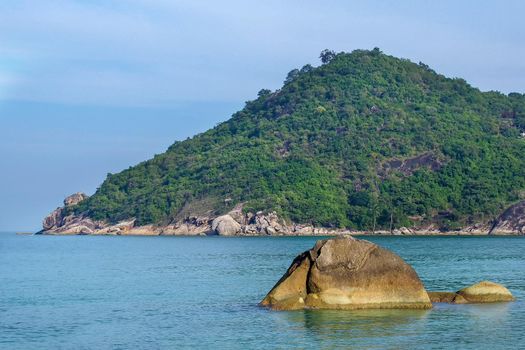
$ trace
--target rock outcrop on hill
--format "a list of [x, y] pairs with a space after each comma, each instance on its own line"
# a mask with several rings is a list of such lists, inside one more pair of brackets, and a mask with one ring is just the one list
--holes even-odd
[[261, 302], [261, 305], [280, 310], [292, 310], [305, 308], [320, 309], [352, 309], [375, 308], [411, 308], [422, 309], [431, 308], [431, 303], [426, 291], [415, 270], [395, 254], [370, 242], [349, 237], [340, 237], [332, 239], [318, 241], [312, 249], [301, 254], [297, 257], [284, 275]]
[[67, 213], [68, 209], [89, 197], [82, 192], [78, 192], [67, 197], [63, 200], [64, 206], [56, 209], [43, 220], [43, 231], [51, 233], [87, 234], [92, 233], [97, 229], [102, 228], [102, 224], [94, 221], [89, 218]]

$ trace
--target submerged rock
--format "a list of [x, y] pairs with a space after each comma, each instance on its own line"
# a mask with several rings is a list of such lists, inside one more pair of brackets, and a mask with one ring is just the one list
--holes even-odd
[[431, 308], [431, 302], [415, 270], [395, 254], [370, 242], [349, 237], [340, 237], [332, 239], [318, 241], [312, 249], [296, 257], [289, 269], [261, 302], [261, 305], [280, 310], [290, 310], [306, 308], [321, 309], [403, 308], [424, 309]]
[[430, 298], [432, 302], [440, 302], [461, 304], [470, 303], [481, 303], [504, 302], [516, 300], [507, 288], [500, 284], [488, 281], [483, 281], [455, 292], [428, 292]]

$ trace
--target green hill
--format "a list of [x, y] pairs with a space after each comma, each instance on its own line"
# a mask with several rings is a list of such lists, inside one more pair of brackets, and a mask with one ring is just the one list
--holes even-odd
[[208, 212], [218, 215], [243, 202], [245, 210], [274, 210], [288, 220], [322, 226], [364, 229], [387, 228], [390, 224], [408, 226], [433, 222], [444, 228], [454, 228], [481, 220], [488, 221], [510, 204], [525, 197], [525, 139], [521, 134], [525, 128], [525, 95], [514, 93], [507, 95], [496, 92], [481, 92], [462, 79], [450, 79], [438, 74], [427, 66], [383, 54], [379, 49], [335, 54], [323, 51], [323, 64], [315, 68], [309, 65], [289, 73], [282, 88], [274, 92], [262, 89], [257, 97], [227, 121], [206, 132], [184, 141], [174, 143], [166, 152], [117, 174], [110, 174], [94, 195], [70, 210], [110, 222], [135, 217], [139, 225], [152, 223], [163, 224], [186, 215]]

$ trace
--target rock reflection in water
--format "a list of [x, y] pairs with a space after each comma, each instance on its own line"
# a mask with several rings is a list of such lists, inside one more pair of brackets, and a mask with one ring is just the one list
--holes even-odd
[[307, 310], [287, 312], [281, 312], [282, 316], [288, 322], [293, 323], [298, 327], [304, 327], [304, 331], [308, 333], [319, 341], [329, 340], [332, 344], [334, 340], [341, 344], [353, 339], [377, 337], [402, 337], [423, 331], [425, 320], [431, 310], [423, 310], [390, 309], [386, 310]]

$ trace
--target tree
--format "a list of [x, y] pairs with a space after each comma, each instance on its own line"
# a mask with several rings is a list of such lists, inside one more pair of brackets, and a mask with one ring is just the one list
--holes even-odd
[[271, 94], [271, 90], [267, 89], [261, 89], [258, 93], [257, 95], [260, 99], [260, 97], [264, 97], [269, 95]]
[[325, 64], [329, 63], [336, 55], [335, 51], [327, 49], [324, 49], [320, 54], [320, 58], [322, 63]]
[[298, 77], [300, 73], [298, 69], [293, 69], [288, 73], [286, 78], [284, 82], [286, 84], [287, 84], [294, 80]]
[[302, 74], [310, 72], [314, 69], [312, 65], [308, 64], [305, 65], [301, 68], [300, 73]]
[[372, 51], [370, 52], [375, 55], [379, 55], [383, 53], [382, 52], [378, 47], [374, 47]]

